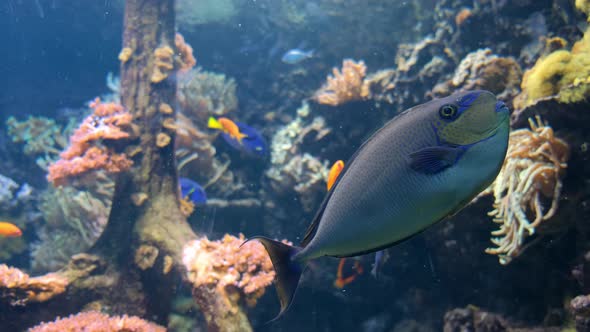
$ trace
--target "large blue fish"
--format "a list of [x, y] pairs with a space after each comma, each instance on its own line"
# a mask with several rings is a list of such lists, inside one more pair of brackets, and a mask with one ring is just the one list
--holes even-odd
[[235, 122], [239, 129], [240, 133], [247, 135], [239, 141], [226, 133], [221, 134], [222, 138], [231, 146], [235, 149], [243, 152], [248, 155], [261, 158], [266, 158], [268, 155], [268, 146], [266, 141], [259, 131], [243, 123], [239, 122]]
[[188, 197], [194, 204], [206, 204], [207, 198], [205, 190], [196, 182], [187, 178], [179, 177], [179, 182], [181, 197], [182, 198]]
[[394, 118], [369, 138], [358, 150], [348, 162], [320, 207], [300, 246], [291, 246], [263, 237], [252, 238], [261, 242], [269, 253], [276, 272], [276, 286], [281, 306], [279, 317], [285, 312], [291, 303], [301, 275], [308, 261], [324, 256], [347, 257], [374, 252], [401, 242], [421, 232], [430, 226], [456, 213], [494, 180], [503, 164], [508, 144], [509, 128], [509, 109], [489, 91], [472, 91], [460, 93], [413, 107]]

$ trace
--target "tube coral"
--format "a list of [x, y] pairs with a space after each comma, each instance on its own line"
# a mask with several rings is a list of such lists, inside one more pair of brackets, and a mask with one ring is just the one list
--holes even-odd
[[78, 176], [93, 170], [103, 169], [109, 172], [118, 172], [126, 170], [133, 164], [124, 153], [117, 153], [103, 143], [124, 139], [130, 137], [126, 130], [131, 124], [132, 116], [121, 105], [114, 103], [102, 103], [98, 97], [89, 105], [95, 111], [83, 121], [70, 138], [70, 146], [60, 154], [61, 159], [49, 166], [49, 172], [47, 179], [55, 185], [64, 185], [69, 177]]
[[313, 99], [319, 103], [333, 106], [337, 106], [347, 102], [364, 99], [368, 96], [368, 88], [364, 84], [364, 79], [366, 75], [366, 64], [362, 61], [356, 62], [350, 59], [344, 59], [342, 69], [333, 68], [332, 75], [328, 75], [326, 83], [315, 93]]
[[84, 312], [64, 318], [59, 318], [52, 322], [43, 323], [30, 329], [29, 332], [62, 332], [66, 331], [71, 332], [166, 332], [165, 328], [137, 317], [124, 315], [111, 317], [107, 315], [94, 311]]
[[[493, 193], [495, 198], [494, 205], [494, 210], [488, 213], [492, 217], [494, 222], [500, 224], [500, 229], [491, 233], [494, 237], [490, 240], [498, 247], [486, 249], [486, 253], [499, 256], [500, 263], [504, 265], [508, 263], [521, 252], [522, 247], [525, 237], [535, 234], [535, 228], [553, 216], [557, 209], [562, 185], [560, 178], [567, 165], [569, 154], [569, 147], [567, 143], [555, 136], [552, 128], [545, 123], [538, 116], [534, 119], [529, 119], [530, 129], [521, 129], [514, 131], [510, 134], [509, 146], [504, 164], [496, 180], [483, 194]], [[548, 211], [543, 209], [542, 197], [551, 198], [551, 205]], [[535, 218], [530, 222], [530, 215]]]

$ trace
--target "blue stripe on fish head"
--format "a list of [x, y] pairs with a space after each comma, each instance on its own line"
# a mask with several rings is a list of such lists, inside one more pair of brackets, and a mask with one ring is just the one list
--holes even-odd
[[[497, 112], [497, 99], [493, 93], [486, 91], [471, 91], [455, 95], [451, 102], [440, 106], [439, 113], [439, 119], [435, 122], [436, 126], [436, 133], [439, 141], [448, 144], [460, 146], [467, 146], [493, 136], [502, 122], [507, 121], [506, 112]], [[443, 110], [443, 107], [449, 107], [457, 109], [455, 115], [445, 118], [444, 115], [451, 112]]]

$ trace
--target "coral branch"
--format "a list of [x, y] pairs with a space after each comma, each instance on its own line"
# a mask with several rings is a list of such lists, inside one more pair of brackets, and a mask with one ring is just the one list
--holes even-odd
[[364, 99], [368, 96], [368, 89], [364, 84], [364, 80], [366, 73], [366, 66], [363, 61], [356, 62], [350, 59], [344, 59], [341, 71], [333, 67], [333, 74], [328, 76], [327, 81], [315, 94], [313, 99], [319, 103], [333, 106], [337, 106], [347, 102]]

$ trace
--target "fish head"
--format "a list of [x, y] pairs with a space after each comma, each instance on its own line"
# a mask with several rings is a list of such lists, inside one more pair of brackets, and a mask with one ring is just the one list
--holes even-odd
[[499, 127], [504, 124], [507, 125], [509, 120], [509, 110], [503, 102], [497, 100], [494, 94], [488, 91], [481, 90], [479, 91], [469, 91], [455, 94], [439, 101], [433, 126], [440, 141], [449, 144], [465, 146], [474, 144], [495, 135]]

